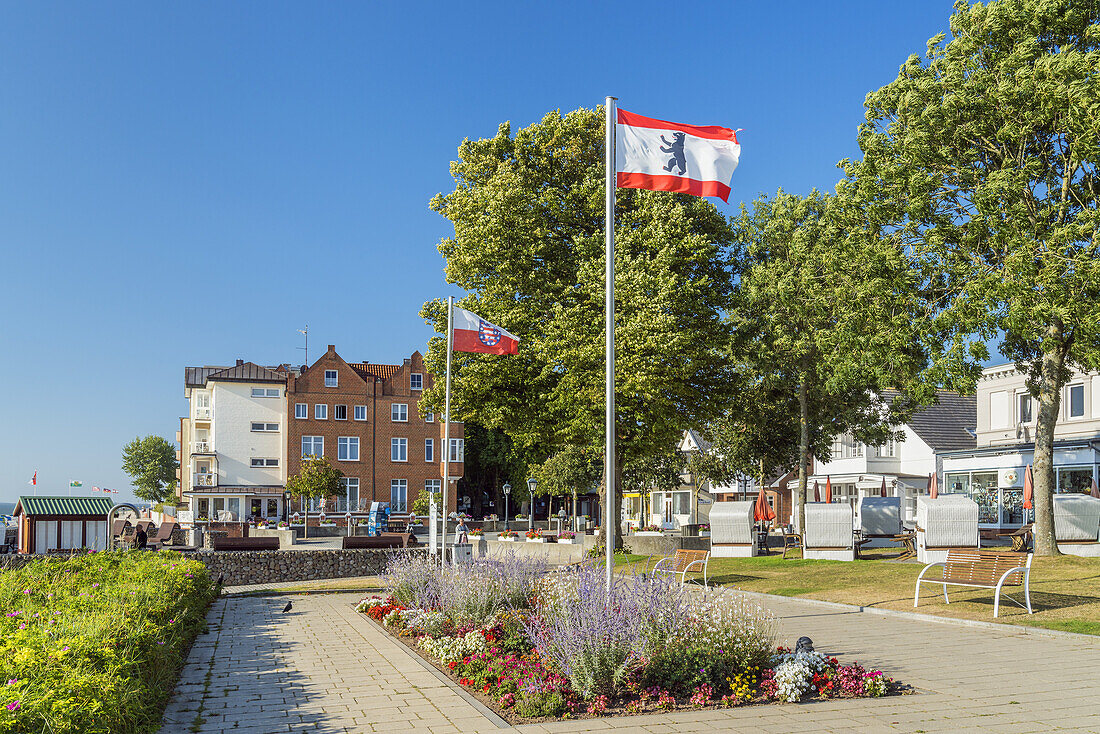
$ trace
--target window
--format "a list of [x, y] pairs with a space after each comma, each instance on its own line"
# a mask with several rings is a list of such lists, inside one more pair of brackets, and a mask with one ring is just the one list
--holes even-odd
[[279, 467], [279, 458], [251, 458], [251, 467], [255, 468], [270, 467]]
[[347, 405], [334, 405], [334, 420], [347, 420]]
[[1030, 394], [1026, 393], [1022, 393], [1017, 395], [1017, 422], [1026, 424], [1032, 422], [1032, 399]]
[[852, 448], [852, 456], [858, 458], [864, 456], [864, 444], [858, 441], [854, 441]]
[[391, 405], [391, 422], [407, 422], [408, 418], [407, 413], [407, 404], [399, 404], [395, 403]]
[[313, 456], [320, 457], [324, 456], [324, 438], [321, 436], [302, 436], [302, 458]]
[[279, 423], [255, 422], [251, 422], [251, 430], [254, 432], [279, 432]]
[[449, 462], [464, 462], [464, 439], [450, 439], [450, 449]]
[[441, 479], [429, 479], [425, 481], [425, 490], [429, 495], [440, 492], [441, 488]]
[[407, 512], [407, 479], [391, 479], [390, 512]]
[[410, 373], [410, 388], [413, 390], [423, 390], [423, 375], [420, 373]]
[[1064, 493], [1072, 493], [1089, 494], [1091, 490], [1092, 476], [1092, 469], [1089, 465], [1082, 467], [1060, 467], [1056, 469], [1057, 477], [1057, 492]]
[[251, 388], [251, 396], [254, 398], [278, 398], [280, 392], [278, 388]]
[[356, 405], [354, 408], [354, 420], [361, 421], [366, 421], [366, 405]]
[[338, 437], [338, 460], [347, 461], [359, 461], [359, 437]]
[[315, 419], [319, 420], [323, 420], [327, 419], [327, 404], [315, 404]]
[[295, 403], [295, 418], [297, 419], [306, 420], [308, 417], [308, 403]]
[[324, 375], [325, 387], [338, 387], [338, 374], [337, 370], [325, 370]]
[[1067, 387], [1067, 397], [1066, 401], [1069, 418], [1079, 418], [1084, 416], [1084, 384], [1072, 385]]
[[407, 461], [407, 438], [391, 438], [391, 461], [398, 462], [403, 462]]
[[337, 499], [337, 512], [355, 511], [359, 509], [359, 479], [354, 477], [346, 477], [340, 479], [340, 492]]
[[430, 423], [434, 422], [434, 413], [432, 412], [427, 412], [424, 419], [426, 423], [427, 422]]
[[889, 439], [883, 444], [875, 448], [877, 456], [885, 458], [895, 456], [895, 443], [893, 439]]
[[844, 444], [843, 437], [837, 436], [833, 442], [831, 452], [831, 460], [834, 461], [844, 458]]
[[425, 462], [434, 462], [434, 439], [425, 439]]

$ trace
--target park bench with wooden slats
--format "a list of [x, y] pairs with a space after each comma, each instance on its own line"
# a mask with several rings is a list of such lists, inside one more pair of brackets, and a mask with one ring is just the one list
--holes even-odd
[[253, 551], [278, 550], [280, 546], [280, 539], [276, 537], [213, 537], [212, 542], [214, 551]]
[[[994, 608], [994, 617], [998, 617], [1001, 592], [1003, 586], [1023, 586], [1025, 605], [1006, 595], [1005, 598], [1032, 613], [1029, 588], [1029, 580], [1033, 554], [1028, 552], [1025, 565], [1020, 565], [1020, 556], [1016, 553], [974, 549], [950, 549], [944, 562], [931, 563], [924, 567], [917, 579], [915, 590], [914, 607], [918, 606], [921, 583], [942, 584], [945, 602], [950, 603], [947, 592], [948, 585], [995, 589]], [[925, 573], [936, 565], [943, 569], [941, 578], [924, 578]]]
[[682, 584], [686, 581], [686, 574], [697, 566], [701, 566], [703, 575], [704, 586], [707, 586], [707, 574], [710, 551], [677, 549], [673, 556], [663, 558], [657, 562], [652, 571], [652, 575], [679, 575]]

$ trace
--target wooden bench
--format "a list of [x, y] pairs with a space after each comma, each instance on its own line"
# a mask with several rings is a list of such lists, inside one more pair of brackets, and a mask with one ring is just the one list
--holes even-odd
[[704, 586], [707, 586], [707, 574], [710, 551], [676, 549], [674, 556], [663, 558], [656, 563], [652, 571], [652, 575], [679, 575], [682, 584], [686, 582], [686, 574], [694, 567], [698, 565], [702, 567]]
[[376, 536], [344, 536], [342, 540], [342, 549], [399, 548], [414, 546], [418, 544], [416, 537], [411, 533], [392, 533], [386, 532]]
[[[948, 551], [947, 561], [928, 564], [919, 574], [915, 588], [914, 607], [918, 606], [921, 583], [942, 584], [945, 602], [949, 603], [947, 586], [952, 585], [995, 589], [994, 618], [998, 616], [1002, 586], [1023, 586], [1025, 605], [1006, 595], [1005, 598], [1032, 613], [1029, 589], [1029, 577], [1033, 554], [1028, 552], [1025, 565], [1020, 565], [1020, 557], [1017, 553], [972, 549], [953, 549]], [[925, 573], [934, 566], [943, 567], [941, 579], [924, 578]]]
[[212, 538], [213, 551], [251, 551], [278, 550], [280, 546], [280, 541], [278, 537], [216, 537]]

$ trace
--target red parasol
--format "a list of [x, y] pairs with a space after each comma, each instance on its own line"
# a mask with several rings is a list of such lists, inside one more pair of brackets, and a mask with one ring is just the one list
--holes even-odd
[[933, 499], [938, 497], [938, 475], [934, 472], [929, 474], [929, 497]]
[[827, 476], [827, 479], [825, 489], [825, 503], [832, 503], [832, 496], [831, 477]]
[[1091, 496], [1100, 499], [1100, 487], [1098, 487], [1097, 479], [1093, 479], [1092, 484], [1091, 492]]
[[1033, 509], [1033, 482], [1031, 466], [1029, 463], [1025, 468], [1023, 487], [1023, 509]]
[[754, 508], [754, 521], [762, 522], [776, 519], [776, 514], [767, 501], [766, 494], [763, 486], [761, 486]]
[[881, 484], [880, 496], [884, 498], [887, 497], [887, 488], [884, 475]]
[[814, 487], [814, 497], [813, 502], [820, 502], [819, 483], [815, 480]]

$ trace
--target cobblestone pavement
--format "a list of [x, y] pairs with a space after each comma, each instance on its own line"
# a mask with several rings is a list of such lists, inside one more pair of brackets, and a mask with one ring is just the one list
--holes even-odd
[[284, 590], [291, 589], [296, 593], [300, 591], [308, 591], [314, 588], [324, 590], [328, 588], [340, 590], [349, 590], [364, 589], [364, 593], [371, 588], [379, 585], [379, 579], [377, 575], [369, 576], [347, 577], [336, 579], [324, 579], [306, 580], [294, 582], [285, 582], [254, 584], [223, 587], [222, 593], [229, 596], [262, 592], [269, 592], [280, 593]]
[[[881, 670], [918, 688], [918, 695], [869, 700], [836, 701], [574, 721], [517, 727], [518, 731], [533, 734], [594, 731], [679, 732], [743, 731], [766, 734], [782, 732], [1090, 732], [1100, 734], [1100, 707], [1096, 694], [1100, 670], [1100, 638], [1028, 634], [1016, 628], [990, 629], [858, 613], [772, 597], [766, 603], [781, 620], [781, 636], [787, 645], [803, 634], [813, 638], [816, 648]], [[282, 732], [427, 732], [431, 734], [493, 732], [503, 727], [366, 619], [352, 610], [360, 594], [221, 598], [210, 611], [210, 631], [197, 639], [167, 712], [161, 734], [204, 732], [259, 734]], [[287, 599], [294, 600], [291, 613], [280, 612]]]

